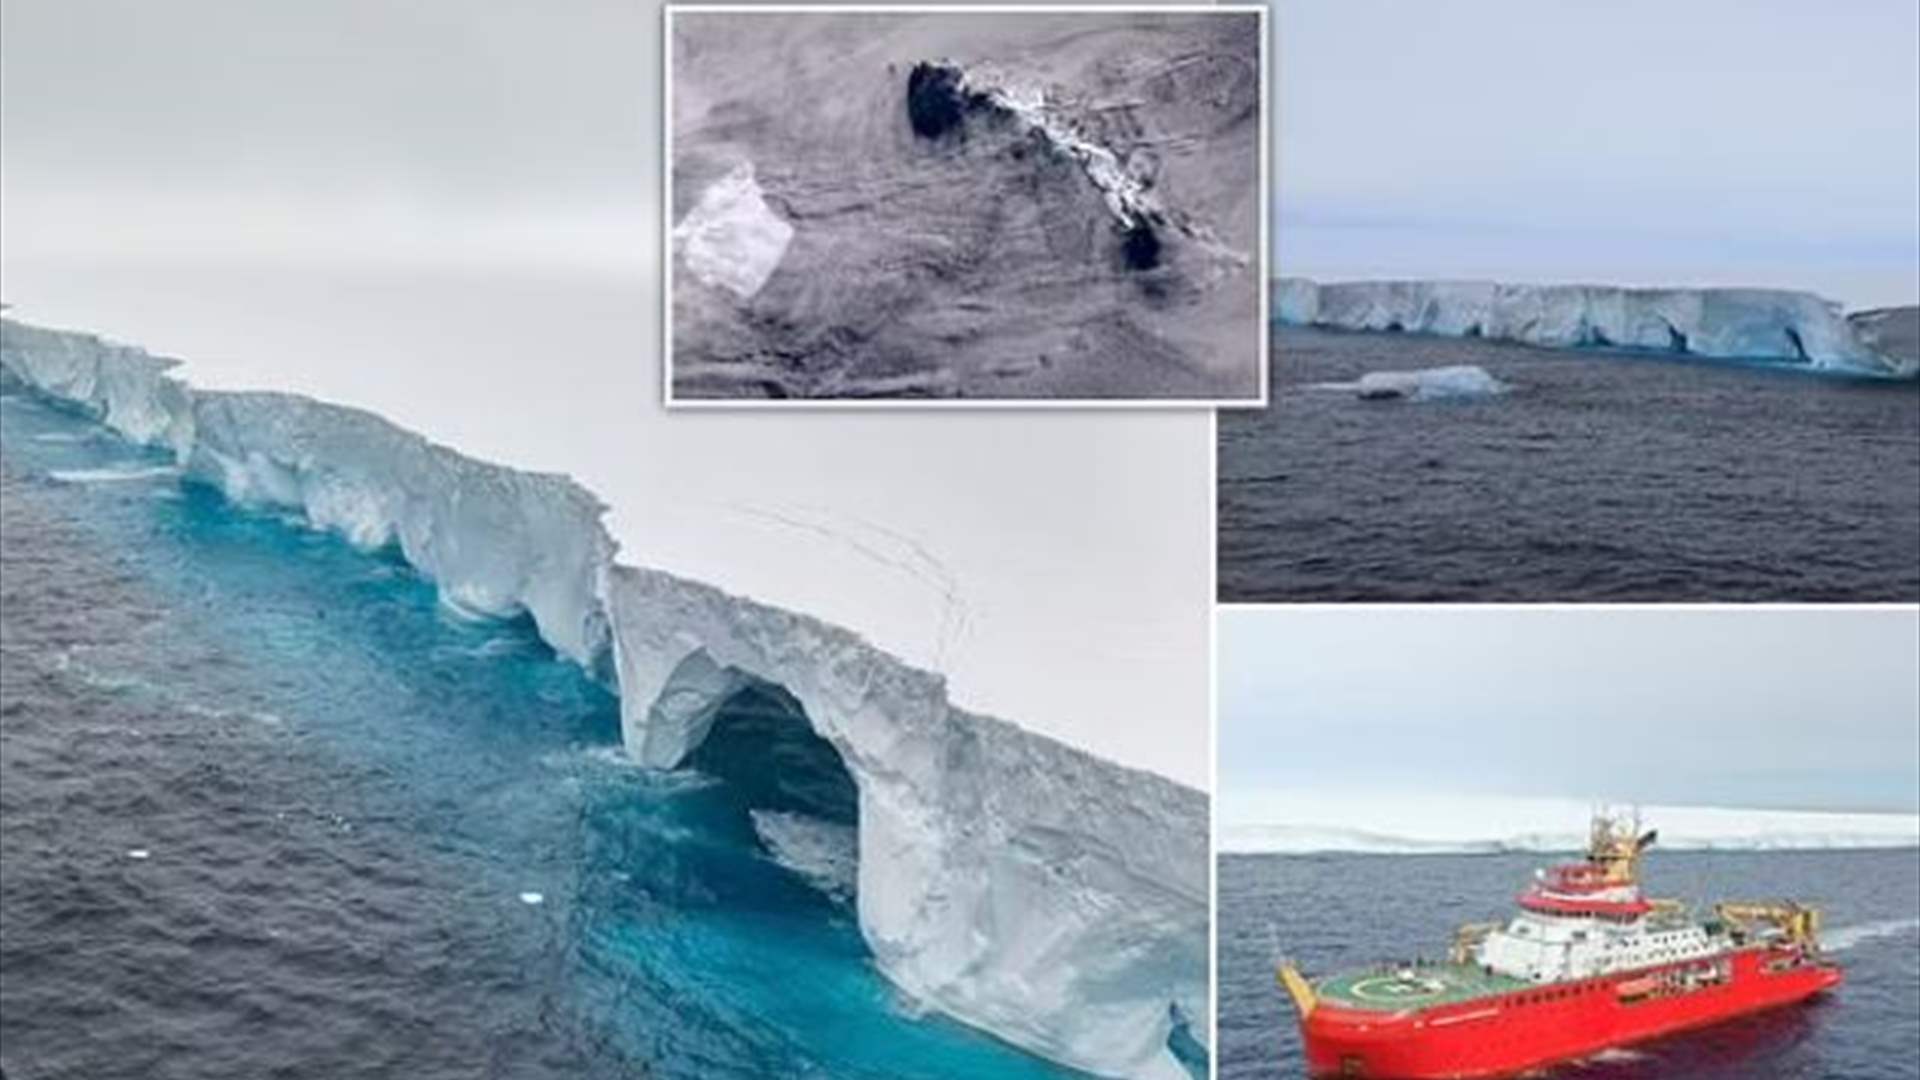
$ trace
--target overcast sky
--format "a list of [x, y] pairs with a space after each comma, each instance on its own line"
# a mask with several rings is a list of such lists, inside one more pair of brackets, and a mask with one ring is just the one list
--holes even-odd
[[1224, 610], [1219, 624], [1221, 813], [1229, 824], [1235, 806], [1257, 806], [1261, 792], [1378, 792], [1561, 797], [1588, 800], [1788, 809], [1914, 812], [1920, 809], [1920, 614], [1911, 609], [1770, 609], [1271, 608]]
[[659, 407], [660, 7], [626, 0], [502, 3], [432, 0], [263, 4], [249, 0], [9, 0], [0, 12], [0, 278], [21, 319], [92, 329], [189, 359], [186, 375], [203, 386], [284, 388], [370, 408], [474, 455], [527, 468], [569, 472], [607, 500], [626, 560], [671, 570], [849, 626], [912, 661], [946, 673], [957, 702], [1199, 787], [1207, 782], [1211, 425], [1207, 414], [662, 413]]
[[1521, 281], [1768, 285], [1816, 290], [1855, 307], [1920, 303], [1920, 5], [1910, 0], [1612, 0], [1444, 0], [1279, 0], [1277, 249], [1281, 272], [1323, 278], [1469, 276]]

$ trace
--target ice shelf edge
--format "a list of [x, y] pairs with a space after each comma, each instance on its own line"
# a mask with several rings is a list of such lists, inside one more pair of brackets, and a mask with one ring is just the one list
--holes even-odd
[[747, 679], [777, 683], [799, 699], [813, 728], [838, 749], [860, 792], [858, 907], [860, 929], [887, 977], [921, 1003], [1046, 1058], [1107, 1077], [1187, 1077], [1167, 1045], [1177, 1021], [1207, 1042], [1208, 812], [1204, 793], [950, 704], [942, 677], [913, 667], [846, 630], [656, 570], [619, 564], [600, 500], [566, 476], [526, 472], [474, 460], [366, 411], [282, 393], [198, 391], [171, 374], [176, 362], [94, 336], [0, 320], [0, 378], [95, 418], [133, 443], [169, 451], [190, 481], [211, 485], [237, 504], [285, 508], [365, 549], [393, 546], [458, 609], [493, 617], [529, 616], [550, 646], [618, 691], [626, 750], [645, 766], [672, 769], [698, 746], [719, 703]]

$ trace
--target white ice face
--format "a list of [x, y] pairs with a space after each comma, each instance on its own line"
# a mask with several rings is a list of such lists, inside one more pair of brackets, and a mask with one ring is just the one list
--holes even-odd
[[1822, 370], [1895, 377], [1914, 376], [1915, 364], [1881, 353], [1863, 342], [1836, 306], [1812, 294], [1771, 289], [1634, 289], [1606, 286], [1532, 286], [1460, 281], [1376, 281], [1324, 284], [1291, 277], [1275, 283], [1273, 311], [1280, 322], [1370, 331], [1398, 331], [1518, 341], [1549, 348], [1610, 347], [1664, 351], [1702, 357], [1784, 361]]
[[[941, 677], [910, 666], [843, 629], [668, 574], [616, 564], [599, 500], [564, 476], [529, 473], [478, 462], [364, 412], [287, 394], [198, 392], [164, 374], [169, 362], [83, 335], [41, 331], [0, 320], [0, 366], [38, 392], [79, 405], [131, 440], [171, 448], [190, 473], [238, 501], [284, 507], [365, 547], [394, 544], [454, 608], [482, 616], [530, 615], [555, 651], [617, 682], [626, 752], [646, 766], [674, 768], [699, 746], [725, 699], [755, 678], [781, 686], [800, 703], [813, 730], [835, 747], [860, 792], [855, 897], [861, 929], [881, 971], [916, 1000], [1042, 1056], [1104, 1076], [1186, 1077], [1166, 1045], [1177, 1013], [1201, 1036], [1208, 1030], [1208, 806], [1202, 793], [951, 706]], [[800, 834], [776, 820], [760, 822], [785, 856], [834, 881], [847, 880], [846, 859], [823, 834]]]
[[779, 265], [794, 234], [794, 228], [779, 217], [766, 202], [751, 164], [742, 162], [705, 190], [695, 206], [672, 232], [675, 249], [696, 278], [709, 287], [724, 288], [745, 300], [759, 293]]
[[189, 398], [183, 386], [165, 374], [179, 363], [89, 335], [46, 330], [3, 320], [5, 334], [0, 339], [0, 367], [49, 396], [81, 406], [115, 430], [137, 443], [170, 447], [182, 459], [193, 442], [193, 417]]
[[907, 666], [847, 631], [658, 572], [616, 566], [608, 580], [608, 612], [614, 633], [627, 746], [646, 764], [671, 768], [700, 746], [721, 704], [751, 678], [780, 685], [802, 703], [813, 730], [833, 745], [859, 787], [857, 902], [860, 924], [882, 972], [918, 1001], [1054, 1060], [1106, 1076], [1185, 1077], [1166, 1046], [1175, 1008], [1202, 1032], [1207, 1021], [1206, 801], [1200, 794], [1148, 773], [1125, 769], [997, 720], [953, 708], [939, 677]]
[[1467, 400], [1497, 396], [1507, 392], [1509, 387], [1478, 366], [1463, 365], [1408, 371], [1369, 372], [1353, 385], [1354, 392], [1362, 399], [1399, 399], [1416, 401]]

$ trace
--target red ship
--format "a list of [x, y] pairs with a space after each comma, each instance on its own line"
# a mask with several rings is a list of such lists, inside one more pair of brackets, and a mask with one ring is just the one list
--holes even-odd
[[1447, 960], [1370, 968], [1311, 981], [1283, 962], [1278, 978], [1297, 1006], [1310, 1075], [1377, 1080], [1452, 1080], [1505, 1077], [1806, 999], [1840, 984], [1843, 971], [1820, 954], [1817, 910], [1787, 902], [1717, 904], [1710, 919], [1695, 919], [1679, 902], [1644, 898], [1639, 887], [1639, 860], [1657, 836], [1632, 822], [1597, 816], [1585, 860], [1543, 869], [1518, 900], [1520, 910], [1508, 923], [1462, 926]]

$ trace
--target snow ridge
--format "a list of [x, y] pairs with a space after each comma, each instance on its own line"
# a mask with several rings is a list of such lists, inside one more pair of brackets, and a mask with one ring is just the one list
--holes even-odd
[[553, 649], [618, 689], [626, 752], [643, 765], [671, 770], [698, 748], [721, 704], [755, 680], [780, 685], [801, 702], [812, 728], [836, 747], [859, 790], [857, 905], [860, 926], [882, 972], [919, 1002], [1050, 1059], [1104, 1076], [1186, 1078], [1167, 1044], [1177, 1015], [1208, 1031], [1208, 811], [1203, 793], [952, 706], [939, 675], [911, 667], [846, 630], [663, 572], [619, 564], [600, 500], [565, 476], [525, 472], [473, 460], [367, 412], [282, 393], [197, 391], [168, 374], [177, 362], [79, 333], [42, 329], [0, 318], [0, 381], [85, 412], [132, 442], [168, 449], [190, 480], [211, 485], [239, 504], [289, 509], [367, 549], [394, 545], [454, 609], [487, 617], [530, 616]]
[[1702, 357], [1776, 362], [1827, 372], [1906, 379], [1920, 374], [1920, 363], [1875, 348], [1861, 337], [1835, 304], [1807, 292], [1743, 288], [1633, 288], [1586, 285], [1518, 285], [1476, 281], [1367, 281], [1320, 284], [1305, 278], [1280, 278], [1272, 285], [1272, 309], [1276, 322], [1352, 330], [1402, 332], [1505, 340], [1553, 348], [1620, 348]]

